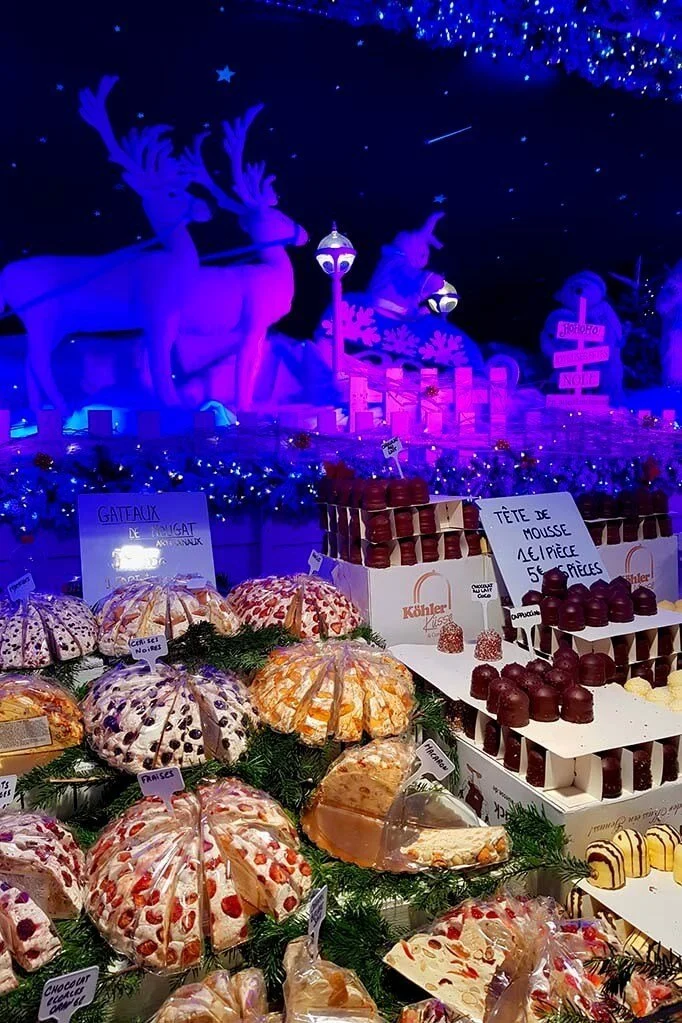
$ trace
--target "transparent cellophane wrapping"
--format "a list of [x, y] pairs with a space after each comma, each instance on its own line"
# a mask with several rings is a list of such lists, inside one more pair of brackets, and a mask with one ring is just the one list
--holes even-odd
[[371, 1023], [382, 1023], [375, 1003], [354, 971], [340, 967], [313, 954], [305, 936], [289, 943], [283, 957], [286, 976], [283, 988], [286, 1011], [286, 1023], [350, 1023], [364, 1021]]
[[[390, 966], [456, 1011], [478, 1023], [537, 1023], [567, 1004], [585, 1017], [601, 1022], [612, 1018], [602, 989], [604, 978], [589, 966], [594, 959], [609, 957], [622, 948], [615, 934], [598, 921], [568, 921], [552, 899], [518, 897], [502, 893], [488, 900], [468, 900], [436, 921], [428, 931], [418, 933], [397, 943], [384, 959]], [[647, 1015], [664, 1003], [677, 997], [673, 988], [638, 976], [627, 988], [622, 1001], [637, 1016]]]
[[85, 858], [68, 827], [43, 812], [35, 811], [14, 811], [9, 809], [0, 813], [0, 881], [27, 892], [51, 920], [78, 918], [83, 907], [84, 893]]
[[168, 642], [182, 635], [193, 625], [208, 622], [222, 635], [233, 635], [239, 628], [241, 623], [230, 603], [210, 583], [187, 576], [178, 576], [168, 579], [154, 579], [133, 581], [114, 590], [99, 601], [94, 610], [99, 630], [98, 646], [103, 655], [128, 655], [130, 639], [165, 634]]
[[172, 811], [158, 798], [142, 799], [106, 828], [88, 853], [86, 909], [110, 945], [146, 970], [166, 974], [180, 973], [199, 964], [207, 941], [215, 954], [235, 947], [247, 940], [249, 917], [261, 911], [280, 921], [300, 909], [310, 891], [312, 870], [300, 852], [297, 831], [274, 798], [233, 778], [200, 785], [196, 792], [184, 792], [172, 798]]
[[301, 639], [338, 637], [349, 634], [362, 623], [362, 615], [358, 608], [339, 590], [331, 583], [314, 574], [300, 574], [289, 576], [273, 576], [243, 581], [228, 594], [230, 602], [243, 622], [257, 629], [275, 625], [282, 625]]
[[232, 975], [222, 970], [212, 972], [200, 981], [180, 987], [167, 999], [154, 1018], [153, 1023], [282, 1023], [282, 1015], [268, 1012], [267, 992], [263, 974], [259, 969], [249, 968]]
[[508, 859], [511, 841], [504, 828], [479, 826], [478, 818], [469, 807], [438, 783], [414, 777], [418, 763], [415, 759], [416, 744], [411, 738], [401, 737], [376, 741], [345, 751], [332, 765], [315, 792], [302, 818], [302, 826], [312, 841], [335, 857], [360, 866], [395, 872], [416, 872], [436, 868], [460, 870], [494, 865]]
[[438, 998], [429, 998], [403, 1007], [397, 1023], [467, 1023], [467, 1018], [448, 1006]]
[[275, 650], [253, 679], [251, 694], [262, 719], [275, 730], [286, 733], [297, 733], [306, 745], [322, 745], [331, 738], [344, 743], [359, 742], [365, 734], [373, 738], [400, 735], [408, 729], [415, 703], [413, 678], [410, 671], [387, 651], [363, 641], [330, 640], [326, 642], [309, 640], [295, 646]]
[[0, 760], [13, 755], [38, 753], [43, 754], [62, 750], [79, 744], [83, 737], [83, 726], [81, 712], [74, 698], [70, 693], [54, 682], [36, 675], [0, 674]]
[[55, 663], [74, 659], [91, 653], [95, 648], [97, 640], [97, 625], [93, 614], [84, 600], [66, 595], [32, 592], [25, 602], [18, 603], [0, 599], [0, 670], [33, 670]]

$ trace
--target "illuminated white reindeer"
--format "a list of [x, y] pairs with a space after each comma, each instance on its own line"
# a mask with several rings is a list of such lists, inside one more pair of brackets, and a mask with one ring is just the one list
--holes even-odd
[[202, 267], [183, 312], [177, 346], [180, 365], [187, 375], [203, 378], [203, 392], [200, 397], [228, 401], [226, 363], [229, 356], [236, 355], [235, 406], [243, 410], [252, 408], [257, 377], [264, 360], [267, 330], [290, 311], [294, 294], [294, 273], [286, 247], [304, 245], [308, 239], [305, 230], [276, 208], [278, 198], [273, 186], [274, 177], [265, 175], [265, 164], [242, 165], [247, 132], [262, 106], [255, 106], [232, 124], [224, 122], [224, 147], [231, 160], [235, 200], [219, 188], [206, 169], [200, 152], [205, 135], [198, 137], [192, 150], [185, 150], [184, 164], [193, 181], [207, 189], [221, 207], [236, 214], [240, 225], [251, 238], [259, 254], [256, 262], [233, 267]]
[[118, 142], [106, 112], [106, 99], [118, 78], [104, 77], [95, 93], [86, 89], [80, 94], [82, 118], [100, 133], [112, 161], [122, 167], [124, 181], [142, 197], [144, 210], [157, 236], [159, 249], [145, 252], [136, 247], [100, 256], [46, 256], [30, 258], [7, 265], [0, 278], [2, 297], [24, 323], [27, 331], [27, 386], [31, 407], [39, 409], [44, 401], [63, 411], [65, 404], [54, 377], [51, 362], [53, 352], [65, 336], [81, 333], [143, 330], [148, 347], [153, 383], [159, 400], [168, 406], [179, 403], [171, 372], [171, 353], [178, 331], [183, 305], [199, 271], [198, 255], [187, 228], [188, 223], [210, 219], [208, 204], [188, 193], [189, 180], [184, 165], [172, 157], [172, 144], [165, 136], [170, 129], [165, 125], [136, 130]]

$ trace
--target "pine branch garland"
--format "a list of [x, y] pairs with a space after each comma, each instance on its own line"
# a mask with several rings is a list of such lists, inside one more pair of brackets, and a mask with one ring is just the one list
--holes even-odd
[[606, 995], [617, 997], [621, 996], [635, 975], [654, 981], [665, 983], [673, 982], [682, 975], [682, 958], [662, 948], [660, 944], [652, 946], [645, 956], [626, 951], [615, 953], [607, 957], [594, 958], [588, 964], [589, 968], [605, 978], [603, 991]]

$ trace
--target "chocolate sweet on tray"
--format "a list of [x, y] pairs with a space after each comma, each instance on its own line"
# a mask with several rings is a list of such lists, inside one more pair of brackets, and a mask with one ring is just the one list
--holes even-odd
[[513, 683], [507, 679], [501, 677], [490, 680], [486, 705], [486, 712], [489, 714], [497, 714], [502, 691], [509, 688], [513, 688]]
[[625, 636], [617, 636], [612, 638], [613, 659], [616, 665], [620, 667], [627, 667], [629, 660], [628, 642]]
[[623, 854], [620, 848], [611, 842], [596, 841], [590, 844], [586, 849], [585, 858], [591, 870], [590, 883], [596, 887], [609, 890], [621, 889], [625, 884], [625, 867]]
[[578, 682], [574, 677], [572, 672], [564, 671], [563, 669], [553, 668], [546, 676], [547, 683], [561, 693], [565, 689]]
[[661, 742], [663, 757], [662, 782], [677, 781], [679, 774], [679, 737], [666, 739]]
[[500, 725], [515, 728], [522, 728], [529, 724], [529, 697], [523, 690], [513, 687], [502, 689], [499, 699], [498, 712], [498, 720]]
[[438, 535], [423, 535], [421, 538], [421, 543], [422, 561], [426, 563], [439, 560], [438, 541]]
[[504, 757], [503, 761], [504, 767], [508, 770], [516, 773], [520, 770], [521, 752], [522, 743], [521, 737], [506, 726], [503, 730], [504, 740]]
[[650, 638], [646, 631], [635, 633], [635, 655], [637, 661], [644, 661], [649, 659], [651, 655], [651, 643]]
[[561, 717], [565, 721], [577, 724], [585, 724], [594, 721], [594, 702], [592, 693], [583, 686], [575, 684], [569, 686], [563, 690]]
[[634, 607], [632, 598], [626, 592], [617, 592], [610, 595], [609, 600], [609, 616], [612, 623], [628, 623], [634, 621]]
[[500, 748], [500, 727], [497, 721], [490, 720], [486, 723], [484, 731], [483, 748], [484, 752], [492, 756], [497, 756]]
[[502, 677], [507, 678], [517, 683], [527, 672], [527, 667], [517, 662], [511, 662], [503, 666], [500, 673]]
[[644, 519], [642, 526], [642, 535], [643, 539], [655, 539], [658, 535], [658, 526], [656, 518], [652, 516]]
[[365, 558], [365, 563], [367, 567], [380, 568], [389, 568], [391, 559], [391, 548], [389, 544], [375, 544], [367, 547]]
[[603, 579], [599, 579], [590, 585], [590, 590], [592, 595], [601, 597], [607, 600], [609, 591], [609, 583]]
[[431, 505], [427, 505], [418, 509], [419, 533], [435, 533], [437, 529], [435, 515], [435, 507]]
[[650, 862], [647, 842], [645, 836], [633, 829], [622, 829], [613, 836], [612, 842], [623, 852], [625, 874], [626, 878], [638, 878], [648, 876], [650, 872]]
[[418, 477], [414, 477], [409, 480], [410, 498], [411, 505], [428, 505], [430, 500], [429, 493], [428, 484], [425, 479]]
[[377, 512], [368, 517], [366, 528], [366, 533], [367, 539], [371, 542], [386, 542], [392, 539], [390, 518], [387, 512]]
[[670, 673], [670, 663], [664, 658], [654, 661], [654, 688], [662, 687], [667, 685], [667, 681]]
[[464, 638], [462, 628], [450, 618], [441, 628], [437, 644], [437, 649], [441, 652], [452, 654], [458, 654], [463, 652], [464, 648]]
[[468, 555], [471, 556], [481, 555], [482, 551], [482, 547], [481, 534], [475, 531], [465, 531], [465, 538], [467, 546]]
[[389, 507], [409, 507], [411, 504], [410, 481], [407, 479], [393, 479], [388, 482], [387, 491], [387, 503]]
[[414, 532], [413, 514], [411, 509], [403, 509], [394, 511], [395, 532], [397, 537], [410, 537]]
[[530, 692], [530, 719], [540, 722], [550, 722], [558, 720], [560, 716], [560, 694], [559, 690], [548, 684], [541, 683]]
[[462, 703], [461, 717], [462, 723], [462, 728], [466, 737], [473, 740], [476, 732], [476, 724], [478, 712], [476, 708], [470, 705]]
[[568, 575], [558, 568], [553, 568], [544, 573], [542, 581], [542, 594], [548, 596], [557, 596], [562, 598], [566, 595]]
[[496, 661], [502, 659], [502, 639], [499, 633], [494, 630], [491, 629], [480, 632], [476, 640], [474, 654], [475, 659], [485, 661]]
[[632, 583], [624, 576], [620, 575], [613, 578], [609, 585], [609, 590], [611, 591], [619, 589], [624, 589], [629, 595], [632, 591]]
[[579, 664], [579, 680], [581, 684], [592, 687], [604, 685], [607, 680], [606, 673], [607, 667], [601, 655], [595, 652], [590, 652], [581, 656]]
[[526, 666], [526, 670], [540, 675], [544, 675], [551, 670], [551, 666], [550, 662], [542, 658], [536, 658], [528, 663]]
[[557, 597], [549, 596], [543, 599], [541, 605], [542, 624], [548, 626], [558, 626], [559, 622], [559, 613], [562, 603], [561, 599]]
[[492, 681], [500, 678], [498, 670], [492, 665], [488, 664], [482, 664], [475, 667], [472, 672], [470, 694], [472, 698], [483, 700], [487, 700], [488, 696], [489, 687]]
[[601, 628], [608, 625], [609, 615], [609, 610], [607, 602], [603, 599], [592, 595], [584, 604], [585, 612], [585, 623], [587, 627]]
[[559, 661], [567, 661], [571, 662], [577, 666], [580, 655], [568, 643], [564, 642], [560, 644], [560, 645], [555, 654], [553, 659], [555, 666], [559, 666]]
[[644, 586], [640, 586], [632, 592], [632, 600], [635, 614], [643, 616], [654, 616], [657, 612], [657, 602], [655, 594], [652, 590]]
[[460, 533], [456, 532], [447, 532], [443, 534], [444, 538], [444, 558], [448, 560], [459, 559], [462, 557]]
[[621, 543], [621, 520], [617, 519], [606, 522], [606, 541], [607, 545], [615, 545]]
[[416, 542], [414, 537], [406, 537], [398, 540], [398, 544], [400, 553], [401, 565], [417, 565]]
[[601, 754], [602, 770], [602, 799], [619, 798], [622, 794], [622, 777], [621, 754], [621, 750], [610, 750]]
[[578, 602], [582, 602], [586, 600], [590, 597], [590, 590], [584, 583], [576, 583], [567, 588], [566, 600], [577, 600]]
[[582, 604], [575, 601], [567, 601], [561, 605], [559, 613], [559, 628], [568, 632], [573, 632], [582, 631], [585, 627], [585, 616]]
[[541, 605], [543, 601], [543, 596], [541, 592], [536, 590], [529, 590], [522, 597], [522, 606]]
[[669, 510], [669, 505], [668, 496], [663, 490], [655, 490], [651, 493], [653, 512], [656, 514], [667, 514]]
[[478, 507], [473, 503], [469, 502], [465, 502], [462, 509], [463, 517], [463, 525], [465, 529], [477, 529], [480, 525], [480, 517]]
[[636, 541], [639, 536], [639, 519], [625, 519], [623, 525], [623, 543], [631, 543]]
[[665, 628], [658, 631], [658, 655], [665, 657], [672, 655], [674, 646], [674, 629]]
[[652, 788], [653, 781], [651, 764], [652, 760], [652, 743], [642, 743], [632, 748], [633, 766], [633, 791], [646, 791]]
[[527, 751], [527, 764], [526, 779], [527, 783], [535, 787], [544, 788], [546, 775], [546, 750], [542, 747], [534, 743], [529, 743]]
[[386, 480], [380, 479], [370, 479], [366, 481], [362, 490], [362, 507], [367, 511], [382, 510], [387, 507], [387, 484]]

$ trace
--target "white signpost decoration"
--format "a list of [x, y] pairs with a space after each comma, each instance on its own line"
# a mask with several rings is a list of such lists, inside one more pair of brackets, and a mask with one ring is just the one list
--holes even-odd
[[471, 599], [475, 602], [480, 602], [483, 615], [484, 630], [487, 631], [489, 627], [488, 616], [488, 603], [492, 600], [497, 599], [498, 593], [497, 585], [495, 581], [485, 582], [476, 582], [471, 584]]
[[58, 1023], [68, 1023], [77, 1010], [92, 1003], [95, 995], [99, 973], [99, 966], [93, 966], [82, 970], [49, 979], [44, 985], [38, 1015], [38, 1021], [54, 1020]]
[[309, 568], [309, 574], [318, 574], [325, 558], [319, 551], [312, 550], [308, 560]]
[[428, 775], [438, 781], [442, 781], [454, 771], [455, 765], [434, 740], [428, 739], [417, 748], [415, 756], [419, 762], [419, 766], [415, 773], [406, 781], [405, 786]]
[[309, 904], [308, 939], [308, 945], [311, 957], [318, 958], [319, 938], [320, 930], [326, 916], [328, 889], [326, 885], [321, 888], [316, 889], [312, 892]]
[[17, 779], [17, 775], [0, 776], [0, 809], [4, 809], [14, 801]]
[[162, 634], [152, 636], [131, 638], [129, 641], [129, 646], [131, 654], [134, 660], [147, 662], [151, 672], [153, 671], [156, 663], [159, 659], [167, 655], [168, 651], [168, 646], [166, 636]]
[[401, 478], [403, 477], [403, 471], [398, 457], [399, 453], [404, 449], [400, 438], [396, 436], [387, 440], [382, 442], [381, 446], [385, 459], [393, 458], [396, 464], [397, 469]]
[[156, 770], [138, 773], [137, 777], [139, 786], [144, 796], [153, 796], [161, 798], [165, 803], [168, 810], [172, 813], [172, 795], [185, 789], [185, 782], [179, 767], [171, 767]]
[[211, 536], [205, 493], [161, 493], [85, 494], [78, 497], [80, 546], [84, 597], [87, 603], [93, 604], [113, 589], [132, 580], [169, 577], [179, 575], [200, 577], [215, 585], [215, 575]]
[[32, 574], [28, 572], [12, 582], [7, 584], [7, 591], [11, 601], [20, 602], [25, 605], [27, 604], [30, 594], [36, 590], [36, 586]]
[[494, 556], [515, 606], [520, 605], [524, 594], [530, 589], [540, 589], [544, 572], [551, 568], [559, 568], [568, 575], [568, 583], [584, 582], [588, 586], [599, 578], [609, 580], [609, 576], [571, 495], [565, 492], [550, 494], [527, 495], [515, 497], [483, 499], [479, 501], [481, 520]]
[[516, 629], [521, 629], [525, 635], [529, 652], [533, 650], [532, 635], [533, 628], [540, 625], [542, 621], [542, 616], [540, 606], [536, 604], [524, 605], [510, 608], [510, 619], [512, 627]]
[[584, 370], [586, 365], [608, 361], [610, 354], [609, 345], [603, 345], [606, 331], [603, 325], [591, 324], [586, 321], [587, 303], [585, 298], [579, 298], [578, 322], [562, 321], [557, 322], [556, 339], [562, 341], [575, 341], [576, 349], [557, 351], [553, 358], [554, 369], [571, 369], [571, 372], [563, 372], [559, 374], [558, 386], [560, 391], [570, 391], [570, 394], [551, 394], [547, 396], [547, 406], [590, 411], [602, 410], [608, 407], [609, 401], [608, 395], [584, 394], [584, 390], [599, 387], [601, 373], [597, 370]]

